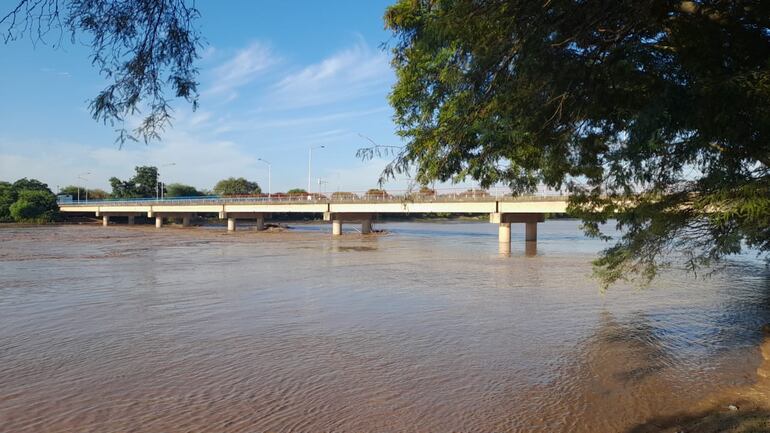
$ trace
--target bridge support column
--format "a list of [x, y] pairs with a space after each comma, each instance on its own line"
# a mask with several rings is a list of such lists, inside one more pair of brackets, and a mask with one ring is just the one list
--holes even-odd
[[102, 218], [102, 223], [105, 227], [109, 225], [109, 218], [111, 218], [107, 215], [103, 215]]
[[156, 215], [155, 218], [155, 227], [157, 228], [161, 228], [163, 223], [163, 219], [162, 216]]
[[236, 230], [236, 218], [229, 217], [227, 220], [227, 230], [228, 232], [232, 232]]
[[525, 225], [525, 241], [530, 242], [536, 242], [537, 240], [537, 222], [526, 222]]
[[361, 222], [362, 226], [361, 234], [367, 234], [371, 232], [372, 225], [372, 221], [376, 215], [369, 213], [340, 213], [324, 212], [324, 221], [332, 221], [332, 236], [338, 236], [342, 234], [342, 227], [343, 221], [348, 222]]
[[191, 219], [191, 215], [184, 215], [182, 218], [182, 226], [185, 227], [189, 227], [190, 225]]
[[499, 222], [498, 237], [498, 242], [501, 244], [506, 244], [510, 245], [511, 239], [511, 223], [507, 222]]
[[256, 217], [256, 229], [259, 231], [261, 231], [265, 229], [265, 227], [264, 216], [260, 215]]
[[363, 234], [370, 234], [372, 231], [372, 221], [373, 220], [369, 219], [368, 220], [364, 220], [362, 221], [361, 232]]
[[135, 216], [131, 215], [130, 215], [127, 217], [128, 221], [128, 225], [134, 225], [135, 223]]

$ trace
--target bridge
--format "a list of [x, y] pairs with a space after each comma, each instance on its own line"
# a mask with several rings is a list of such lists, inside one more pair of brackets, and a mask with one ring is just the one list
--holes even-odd
[[510, 251], [511, 233], [511, 224], [524, 224], [525, 240], [528, 244], [537, 242], [537, 224], [544, 221], [545, 214], [566, 213], [568, 196], [562, 195], [544, 195], [520, 196], [480, 194], [410, 195], [393, 196], [389, 195], [360, 197], [352, 194], [347, 197], [330, 198], [316, 194], [310, 195], [275, 197], [197, 197], [184, 198], [114, 200], [60, 203], [60, 212], [73, 215], [94, 215], [102, 218], [103, 226], [108, 226], [112, 217], [126, 217], [129, 225], [133, 225], [136, 215], [155, 219], [155, 228], [163, 227], [164, 219], [181, 220], [182, 226], [189, 226], [193, 215], [217, 215], [221, 219], [227, 219], [227, 231], [236, 231], [238, 220], [255, 220], [257, 230], [263, 230], [267, 219], [274, 213], [323, 215], [323, 220], [332, 222], [332, 236], [341, 236], [343, 223], [361, 223], [361, 234], [369, 234], [372, 230], [372, 223], [378, 215], [409, 214], [488, 214], [490, 223], [498, 224], [498, 237], [501, 251]]

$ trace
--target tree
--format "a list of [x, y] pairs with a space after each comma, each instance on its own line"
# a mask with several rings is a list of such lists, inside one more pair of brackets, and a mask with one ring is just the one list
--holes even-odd
[[383, 173], [385, 178], [414, 168], [417, 182], [475, 179], [484, 188], [497, 183], [507, 183], [515, 194], [531, 192], [540, 184], [570, 191], [570, 211], [583, 219], [587, 234], [608, 240], [600, 225], [613, 217], [622, 234], [594, 263], [605, 284], [638, 276], [645, 283], [670, 261], [670, 252], [682, 253], [691, 271], [740, 250], [744, 244], [766, 254], [770, 249], [770, 109], [770, 2], [751, 0], [725, 2], [660, 0], [599, 2], [504, 0], [477, 1], [463, 0], [419, 1], [401, 0], [388, 8], [384, 19], [396, 38], [393, 50], [397, 81], [390, 96], [399, 134], [406, 142]]
[[198, 191], [195, 187], [179, 183], [173, 183], [166, 186], [167, 190], [165, 195], [169, 197], [187, 197], [200, 196], [204, 195], [202, 192]]
[[59, 190], [59, 195], [69, 195], [76, 199], [78, 195], [79, 191], [82, 192], [84, 191], [84, 187], [75, 185], [67, 185]]
[[355, 200], [357, 197], [357, 195], [351, 192], [350, 192], [336, 191], [338, 192], [333, 192], [331, 195], [331, 199], [334, 200]]
[[13, 183], [12, 187], [18, 192], [26, 190], [35, 191], [44, 191], [51, 192], [47, 184], [43, 183], [36, 179], [21, 178]]
[[98, 200], [102, 200], [110, 198], [110, 194], [107, 192], [103, 190], [98, 188], [93, 188], [95, 189], [88, 189], [88, 195], [89, 199]]
[[12, 219], [10, 212], [10, 208], [13, 203], [17, 200], [17, 193], [12, 184], [5, 182], [0, 182], [0, 222], [4, 222], [9, 221]]
[[103, 190], [97, 188], [89, 189], [83, 186], [69, 185], [64, 187], [59, 190], [59, 195], [68, 195], [74, 198], [72, 199], [77, 199], [79, 193], [81, 198], [85, 198], [86, 190], [89, 199], [100, 200], [110, 198], [110, 194]]
[[[0, 12], [0, 29], [5, 43], [26, 37], [44, 43], [51, 32], [58, 33], [58, 38], [54, 38], [54, 46], [59, 46], [65, 34], [69, 34], [72, 44], [84, 40], [91, 46], [93, 64], [108, 81], [107, 86], [88, 105], [94, 119], [111, 125], [118, 124], [118, 140], [122, 145], [126, 139], [147, 141], [160, 138], [160, 132], [171, 123], [169, 100], [165, 91], [168, 86], [176, 97], [185, 99], [197, 108], [197, 69], [194, 65], [201, 43], [195, 23], [200, 15], [193, 3], [185, 0], [103, 0], [99, 1], [79, 0], [16, 0], [15, 7], [5, 13]], [[143, 108], [147, 113], [134, 131], [128, 131], [123, 124], [126, 119], [137, 114]]]
[[111, 196], [114, 198], [149, 198], [158, 196], [158, 172], [157, 167], [151, 166], [137, 166], [135, 169], [135, 175], [127, 181], [123, 181], [115, 177], [109, 179], [112, 190]]
[[418, 195], [423, 196], [435, 196], [437, 192], [433, 189], [426, 186], [422, 186], [418, 191]]
[[261, 189], [257, 182], [251, 182], [242, 177], [238, 178], [231, 177], [219, 181], [215, 186], [213, 190], [215, 194], [224, 196], [233, 195], [238, 195], [261, 194]]
[[370, 189], [366, 192], [365, 197], [370, 198], [384, 198], [388, 196], [388, 194], [385, 190], [373, 188], [374, 189]]
[[295, 188], [288, 190], [286, 194], [291, 195], [304, 195], [308, 194], [306, 190], [302, 188]]
[[54, 220], [58, 211], [58, 207], [55, 196], [49, 191], [41, 190], [29, 189], [27, 190], [21, 190], [18, 194], [18, 198], [10, 207], [10, 214], [14, 221], [19, 222], [48, 222]]

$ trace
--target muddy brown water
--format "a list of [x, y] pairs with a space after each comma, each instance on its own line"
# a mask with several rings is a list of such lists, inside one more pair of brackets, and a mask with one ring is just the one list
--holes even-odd
[[304, 226], [286, 233], [257, 233], [246, 229], [227, 236], [220, 228], [60, 226], [0, 228], [0, 432], [623, 432], [656, 417], [688, 410], [710, 395], [752, 383], [759, 357], [760, 325], [770, 321], [770, 287], [767, 268], [750, 256], [735, 258], [710, 279], [697, 280], [673, 269], [646, 290], [617, 286], [602, 295], [591, 275], [590, 261], [603, 244], [583, 238], [575, 221], [550, 221], [540, 225], [538, 251], [524, 252], [521, 227], [514, 231], [511, 257], [498, 255], [495, 225], [480, 223], [380, 223], [390, 234], [364, 237], [352, 232], [332, 241], [327, 226]]

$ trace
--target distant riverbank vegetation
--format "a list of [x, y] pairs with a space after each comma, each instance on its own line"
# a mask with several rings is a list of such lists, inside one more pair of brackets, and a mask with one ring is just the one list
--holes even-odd
[[46, 184], [34, 179], [22, 178], [12, 183], [0, 181], [0, 222], [29, 222], [38, 223], [51, 222], [59, 218], [59, 214], [55, 196]]

